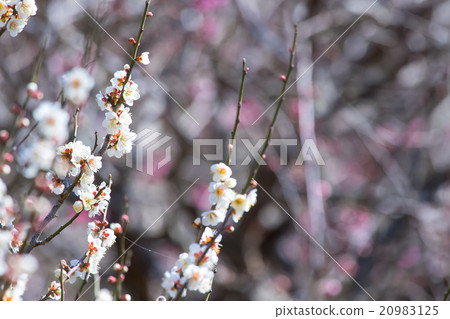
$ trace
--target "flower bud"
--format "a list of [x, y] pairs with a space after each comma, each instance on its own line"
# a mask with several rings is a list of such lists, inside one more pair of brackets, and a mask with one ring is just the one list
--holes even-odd
[[146, 15], [148, 17], [153, 17], [153, 13], [151, 12], [147, 12]]
[[197, 218], [192, 222], [192, 226], [195, 228], [197, 228], [201, 226], [202, 224], [201, 218], [197, 217], [199, 218]]
[[122, 268], [122, 270], [125, 274], [126, 273], [128, 272], [128, 268], [125, 264]]
[[284, 82], [286, 81], [286, 76], [285, 75], [281, 75], [280, 78], [281, 81]]
[[16, 104], [14, 105], [10, 108], [10, 112], [14, 114], [19, 114], [21, 110], [20, 106]]
[[4, 143], [9, 139], [9, 135], [10, 136], [8, 131], [6, 130], [1, 130], [0, 133], [0, 140]]
[[111, 284], [115, 284], [117, 282], [117, 278], [113, 276], [109, 276], [107, 279], [107, 282]]
[[0, 172], [4, 175], [9, 175], [11, 172], [11, 167], [7, 164], [4, 164], [0, 165]]
[[235, 227], [231, 225], [227, 225], [229, 226], [226, 226], [225, 230], [229, 233], [230, 233], [234, 232], [235, 228]]
[[128, 215], [124, 214], [121, 216], [122, 221], [128, 223], [129, 221], [129, 219]]
[[122, 234], [123, 232], [122, 226], [118, 223], [111, 223], [110, 227], [114, 232], [117, 236], [117, 234]]
[[73, 205], [73, 207], [76, 213], [79, 213], [83, 210], [84, 206], [83, 208], [83, 203], [80, 201], [76, 201]]
[[252, 188], [256, 188], [258, 185], [258, 184], [253, 178], [250, 184], [250, 185]]
[[119, 271], [123, 268], [122, 267], [119, 263], [115, 263], [113, 267], [113, 268], [115, 271]]
[[125, 275], [124, 274], [120, 274], [120, 279], [122, 283], [125, 279]]
[[130, 37], [128, 40], [131, 44], [135, 45], [136, 44], [136, 40], [134, 38]]
[[28, 127], [30, 124], [30, 120], [27, 118], [25, 117], [21, 119], [19, 123], [19, 125], [21, 128]]
[[124, 294], [124, 295], [120, 297], [120, 301], [131, 301], [131, 296], [128, 294]]
[[166, 301], [166, 298], [164, 296], [161, 296], [157, 297], [156, 301]]
[[14, 158], [14, 156], [10, 153], [5, 153], [3, 157], [3, 159], [4, 161], [9, 163], [13, 162]]

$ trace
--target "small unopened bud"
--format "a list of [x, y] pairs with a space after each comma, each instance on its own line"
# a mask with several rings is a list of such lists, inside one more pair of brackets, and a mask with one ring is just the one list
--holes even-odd
[[119, 271], [123, 268], [122, 267], [119, 263], [115, 263], [113, 267], [113, 268], [115, 271]]
[[120, 279], [122, 283], [125, 279], [125, 275], [124, 274], [120, 274]]
[[128, 294], [124, 294], [124, 295], [120, 297], [120, 301], [131, 301], [131, 296]]
[[293, 48], [289, 48], [289, 52], [292, 53], [293, 53]]
[[250, 185], [252, 188], [256, 188], [258, 185], [258, 184], [253, 178], [250, 184]]
[[262, 158], [265, 159], [266, 159], [266, 154], [262, 154]]
[[125, 64], [124, 66], [124, 70], [127, 71], [131, 70], [130, 69], [130, 65], [129, 64]]
[[227, 225], [229, 226], [226, 226], [225, 230], [229, 233], [230, 233], [234, 232], [235, 228], [235, 227], [231, 225]]
[[197, 228], [201, 226], [202, 224], [201, 218], [197, 217], [199, 218], [197, 218], [192, 222], [192, 226], [195, 228]]
[[122, 234], [123, 232], [122, 226], [118, 223], [111, 223], [110, 227], [114, 232], [116, 234]]
[[124, 214], [121, 216], [122, 221], [128, 223], [129, 221], [129, 219], [128, 215]]
[[29, 97], [34, 99], [41, 100], [43, 97], [43, 92], [38, 89], [38, 85], [34, 82], [30, 82], [27, 86], [27, 93]]
[[128, 40], [131, 44], [136, 45], [136, 40], [132, 37], [131, 36]]
[[125, 273], [129, 272], [128, 271], [128, 266], [124, 265], [122, 268], [122, 271]]
[[246, 67], [245, 70], [247, 72], [249, 72], [250, 68], [248, 67]]
[[14, 105], [10, 108], [10, 112], [14, 114], [19, 114], [21, 110], [20, 106], [16, 104]]
[[9, 175], [11, 172], [11, 167], [7, 164], [4, 164], [0, 165], [0, 172], [4, 175]]
[[147, 12], [146, 16], [149, 17], [153, 17], [153, 13], [151, 12]]
[[67, 260], [62, 259], [60, 262], [60, 265], [64, 268], [65, 268], [69, 267], [66, 261]]
[[31, 82], [29, 83], [28, 84], [26, 88], [29, 95], [30, 92], [34, 92], [38, 90], [38, 86], [37, 83], [33, 82]]
[[281, 81], [285, 82], [286, 80], [286, 76], [285, 75], [281, 75], [280, 78]]
[[14, 158], [14, 156], [10, 153], [5, 153], [3, 157], [3, 159], [4, 161], [9, 163], [13, 162]]
[[0, 140], [4, 143], [9, 139], [9, 135], [10, 136], [8, 131], [6, 130], [1, 130], [0, 133]]
[[83, 210], [84, 206], [83, 208], [83, 204], [82, 202], [78, 200], [79, 201], [74, 202], [73, 207], [76, 213], [80, 213]]
[[166, 301], [166, 298], [164, 296], [161, 296], [157, 297], [156, 301]]
[[233, 150], [234, 146], [233, 144], [229, 144], [228, 147], [229, 150]]
[[113, 276], [109, 276], [107, 280], [109, 282], [107, 283], [114, 284], [117, 282], [117, 278]]
[[27, 118], [25, 117], [21, 119], [19, 123], [19, 125], [21, 128], [28, 127], [30, 124], [30, 120]]

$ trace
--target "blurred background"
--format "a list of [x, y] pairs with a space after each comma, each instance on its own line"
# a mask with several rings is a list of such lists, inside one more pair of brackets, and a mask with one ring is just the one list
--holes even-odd
[[[280, 75], [287, 72], [294, 23], [299, 27], [295, 67], [289, 83], [300, 78], [288, 91], [273, 133], [276, 139], [294, 139], [299, 142], [287, 148], [287, 165], [280, 165], [280, 146], [271, 146], [266, 154], [267, 165], [262, 166], [256, 178], [261, 187], [258, 191], [258, 203], [239, 223], [235, 232], [225, 236], [210, 300], [370, 300], [371, 296], [377, 300], [441, 300], [450, 283], [450, 125], [449, 69], [450, 19], [450, 2], [443, 0], [335, 0], [194, 0], [162, 1], [154, 0], [150, 6], [154, 15], [147, 24], [140, 50], [150, 52], [150, 65], [134, 69], [133, 79], [139, 86], [141, 97], [132, 107], [134, 132], [149, 128], [171, 137], [172, 160], [152, 175], [125, 166], [125, 160], [106, 159], [99, 177], [104, 180], [112, 173], [113, 185], [109, 219], [117, 222], [123, 212], [124, 196], [128, 196], [130, 221], [127, 246], [153, 224], [131, 250], [132, 260], [123, 288], [135, 300], [154, 300], [162, 294], [161, 277], [197, 237], [191, 222], [208, 208], [209, 166], [215, 162], [201, 157], [201, 165], [193, 165], [193, 139], [223, 138], [225, 150], [234, 123], [243, 57], [249, 66], [238, 136], [254, 143], [265, 135], [276, 107], [269, 107], [279, 96], [281, 89]], [[91, 96], [82, 108], [78, 138], [92, 146], [96, 129], [102, 138], [106, 133], [101, 125], [104, 115], [97, 107], [95, 94], [109, 85], [109, 79], [130, 60], [122, 49], [132, 52], [128, 38], [137, 34], [144, 1], [122, 1], [42, 0], [37, 3], [39, 10], [18, 38], [0, 37], [1, 58], [0, 67], [0, 128], [9, 128], [13, 117], [7, 109], [23, 100], [40, 47], [47, 41], [47, 48], [38, 83], [47, 100], [56, 100], [61, 87], [60, 76], [76, 66], [85, 66], [96, 80]], [[87, 217], [83, 217], [47, 246], [37, 248], [32, 252], [40, 261], [39, 270], [30, 280], [24, 299], [35, 300], [45, 293], [60, 259], [79, 259], [85, 250]], [[320, 166], [314, 161], [296, 164], [304, 139], [314, 139], [326, 165]], [[18, 202], [38, 178], [30, 181], [15, 172], [5, 179], [12, 195]], [[237, 143], [237, 165], [230, 166], [241, 190], [250, 171], [249, 166], [240, 165], [248, 154], [242, 144]], [[48, 233], [74, 212], [70, 200], [49, 228]], [[104, 270], [118, 257], [115, 245], [102, 262]], [[204, 295], [189, 292], [188, 300], [203, 300]], [[110, 273], [106, 272], [101, 281], [102, 288], [114, 288], [105, 281]], [[170, 206], [198, 177], [197, 182], [175, 204]], [[81, 8], [97, 19], [103, 31]], [[44, 193], [53, 204], [57, 197]], [[36, 108], [38, 102], [31, 102], [28, 109]], [[93, 291], [83, 297], [91, 300]]]

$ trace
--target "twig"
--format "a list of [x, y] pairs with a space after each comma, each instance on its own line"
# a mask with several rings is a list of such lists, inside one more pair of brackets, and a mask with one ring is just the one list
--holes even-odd
[[261, 156], [254, 164], [250, 174], [244, 187], [242, 192], [246, 192], [257, 173], [261, 164], [262, 157], [265, 153], [270, 141], [275, 122], [276, 122], [280, 109], [285, 99], [285, 95], [288, 81], [290, 77], [291, 73], [294, 68], [294, 63], [295, 53], [298, 31], [298, 26], [294, 24], [294, 35], [293, 42], [292, 46], [290, 50], [290, 57], [288, 71], [283, 82], [281, 93], [281, 98], [279, 98], [274, 115], [270, 124], [262, 149], [260, 153]]
[[239, 93], [236, 116], [234, 127], [232, 132], [231, 133], [231, 140], [230, 147], [231, 147], [228, 152], [228, 156], [227, 158], [226, 165], [229, 165], [235, 142], [235, 138], [237, 130], [238, 125], [240, 121], [239, 119], [240, 117], [240, 113], [242, 105], [244, 89], [245, 79], [247, 74], [249, 70], [246, 66], [246, 62], [245, 57], [242, 61], [242, 75]]
[[76, 295], [74, 300], [77, 301], [85, 285], [86, 285], [89, 273], [90, 272], [86, 272], [85, 276], [81, 285]]
[[141, 21], [140, 27], [136, 41], [134, 49], [132, 56], [132, 59], [130, 63], [130, 67], [127, 73], [125, 80], [123, 84], [123, 88], [124, 88], [121, 93], [120, 97], [115, 105], [115, 106], [120, 105], [123, 101], [123, 97], [125, 89], [125, 86], [129, 80], [131, 73], [136, 62], [137, 53], [138, 51], [144, 30], [145, 23], [147, 18], [148, 9], [150, 4], [150, 0], [146, 0], [145, 7], [143, 15]]
[[81, 171], [77, 176], [74, 181], [69, 187], [69, 188], [65, 190], [56, 204], [52, 208], [40, 225], [38, 229], [34, 234], [31, 240], [29, 245], [26, 250], [26, 253], [30, 253], [34, 248], [44, 244], [41, 242], [39, 242], [39, 238], [42, 233], [44, 229], [50, 222], [52, 220], [56, 217], [56, 213], [71, 193], [80, 180], [83, 173]]
[[443, 301], [447, 301], [450, 295], [450, 287], [449, 287], [444, 295]]
[[39, 122], [36, 122], [30, 129], [26, 135], [22, 140], [12, 147], [11, 152], [16, 152], [16, 151], [30, 136], [37, 126]]
[[98, 144], [98, 133], [99, 132], [95, 131], [95, 139], [93, 148], [92, 153], [95, 153], [96, 148], [97, 150]]
[[64, 287], [63, 270], [63, 265], [61, 261], [60, 264], [60, 275], [59, 279], [60, 281], [61, 297], [61, 301], [64, 301]]
[[77, 108], [74, 115], [73, 114], [74, 122], [74, 131], [73, 142], [75, 142], [77, 138], [78, 124], [78, 117], [80, 110], [81, 109]]
[[[291, 72], [294, 68], [294, 63], [296, 43], [297, 41], [298, 29], [297, 25], [294, 25], [294, 31], [293, 44], [290, 50], [290, 55], [289, 68], [283, 83], [282, 90], [282, 96], [279, 100], [276, 109], [275, 113], [269, 127], [264, 145], [260, 154], [262, 155], [266, 150], [270, 140], [273, 128], [283, 101], [284, 102], [287, 85]], [[233, 212], [231, 206], [228, 210], [224, 220], [214, 236], [207, 244], [205, 250], [197, 261], [197, 265], [201, 264], [201, 263], [209, 250], [215, 242], [218, 236], [224, 232], [227, 223]], [[258, 170], [260, 165], [260, 161], [257, 161], [254, 166], [248, 178], [247, 182], [242, 191], [242, 193], [246, 193], [250, 185]], [[177, 294], [173, 300], [178, 301], [181, 297], [183, 293], [187, 286], [188, 281], [186, 281], [183, 286], [179, 289]], [[235, 123], [235, 128], [237, 128], [238, 119]], [[245, 59], [243, 62], [245, 71]], [[241, 87], [243, 87], [243, 81], [241, 83]]]
[[[121, 293], [122, 287], [122, 274], [124, 273], [123, 268], [125, 264], [126, 258], [127, 253], [124, 253], [125, 249], [125, 245], [126, 233], [128, 224], [126, 220], [123, 220], [122, 234], [120, 238], [119, 245], [119, 264], [123, 267], [118, 271], [117, 275], [117, 279], [114, 294], [114, 299], [116, 300], [120, 300]], [[124, 199], [124, 214], [122, 215], [128, 215], [128, 211], [129, 205], [127, 196], [125, 196]]]

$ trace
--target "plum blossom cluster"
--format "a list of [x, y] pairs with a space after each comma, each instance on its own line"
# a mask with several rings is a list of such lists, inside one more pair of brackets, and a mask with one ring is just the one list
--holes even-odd
[[[218, 255], [220, 248], [221, 235], [215, 237], [212, 229], [208, 227], [205, 230], [199, 243], [192, 243], [189, 248], [189, 252], [180, 254], [178, 259], [174, 267], [169, 271], [165, 271], [163, 279], [162, 286], [171, 298], [175, 298], [182, 289], [182, 298], [187, 294], [186, 288], [191, 291], [198, 291], [201, 293], [208, 293], [211, 289], [212, 282], [214, 277], [214, 270], [218, 262]], [[214, 240], [211, 247], [209, 247], [211, 240]]]
[[211, 165], [211, 171], [213, 180], [209, 185], [209, 199], [212, 209], [204, 213], [203, 211], [201, 220], [197, 220], [194, 222], [198, 225], [209, 226], [216, 226], [224, 221], [228, 211], [231, 207], [231, 217], [236, 224], [239, 221], [245, 212], [248, 212], [252, 206], [256, 205], [257, 194], [257, 190], [253, 189], [247, 194], [239, 194], [232, 189], [236, 186], [236, 180], [231, 177], [232, 172], [230, 168], [223, 163]]
[[21, 243], [18, 237], [20, 232], [13, 226], [14, 216], [14, 204], [13, 200], [6, 192], [6, 186], [0, 178], [0, 293], [1, 300], [21, 300], [26, 289], [26, 285], [29, 277], [32, 273], [36, 271], [38, 264], [36, 260], [33, 256], [19, 254], [19, 250]]
[[33, 134], [27, 139], [25, 144], [19, 148], [18, 158], [17, 159], [20, 166], [22, 175], [27, 178], [34, 178], [41, 171], [47, 171], [51, 168], [56, 155], [55, 150], [57, 146], [65, 142], [69, 136], [68, 127], [70, 116], [68, 112], [62, 108], [59, 102], [42, 101], [32, 113], [32, 117], [37, 123], [36, 130], [38, 134]]
[[217, 228], [219, 224], [225, 225], [229, 216], [236, 223], [240, 220], [244, 213], [249, 211], [251, 207], [256, 204], [257, 194], [256, 189], [252, 189], [248, 194], [239, 194], [233, 190], [237, 183], [235, 179], [231, 177], [232, 171], [226, 164], [222, 163], [211, 165], [212, 181], [209, 186], [209, 201], [211, 205], [211, 210], [205, 212], [198, 218], [194, 221], [193, 226], [202, 228], [202, 235], [199, 242], [191, 244], [189, 248], [189, 252], [180, 254], [178, 260], [175, 265], [170, 271], [166, 271], [163, 278], [162, 286], [172, 299], [186, 296], [187, 290], [203, 293], [207, 293], [211, 291], [211, 287], [214, 276], [214, 270], [218, 262], [218, 255], [220, 251], [220, 243], [223, 231], [233, 229], [228, 227]]
[[32, 16], [36, 15], [37, 11], [37, 7], [34, 0], [0, 0], [0, 28], [5, 28], [9, 33], [11, 37], [16, 37], [24, 28], [28, 22], [28, 19]]
[[119, 158], [125, 154], [131, 152], [132, 145], [137, 135], [130, 130], [129, 126], [132, 122], [130, 110], [129, 106], [133, 106], [134, 102], [140, 98], [139, 90], [137, 84], [131, 80], [130, 67], [127, 63], [123, 69], [115, 72], [113, 77], [110, 81], [112, 85], [107, 87], [104, 94], [100, 92], [96, 97], [98, 105], [102, 111], [106, 111], [105, 118], [102, 124], [106, 129], [107, 133], [110, 137], [107, 153], [109, 156], [113, 156]]
[[[68, 265], [63, 259], [61, 262], [61, 266], [54, 271], [55, 277], [59, 280], [73, 284], [77, 278], [81, 278], [81, 280], [87, 280], [91, 274], [97, 274], [99, 269], [99, 265], [107, 250], [109, 248], [115, 243], [116, 237], [113, 229], [107, 227], [109, 222], [103, 221], [94, 221], [89, 223], [88, 222], [87, 237], [88, 249], [81, 260], [71, 260], [70, 265]], [[61, 297], [61, 288], [60, 281], [53, 281], [48, 288], [48, 296], [50, 299], [59, 300]]]
[[66, 188], [66, 182], [70, 176], [77, 178], [77, 183], [73, 189], [74, 193], [78, 196], [79, 200], [75, 202], [73, 206], [76, 212], [79, 213], [84, 210], [88, 212], [91, 218], [97, 215], [105, 215], [110, 199], [111, 188], [104, 181], [99, 185], [94, 184], [95, 175], [102, 166], [101, 156], [95, 156], [91, 150], [90, 146], [84, 145], [82, 141], [74, 141], [61, 146], [57, 148], [57, 160], [55, 164], [56, 169], [47, 173], [47, 178], [51, 191], [58, 195], [63, 193]]

